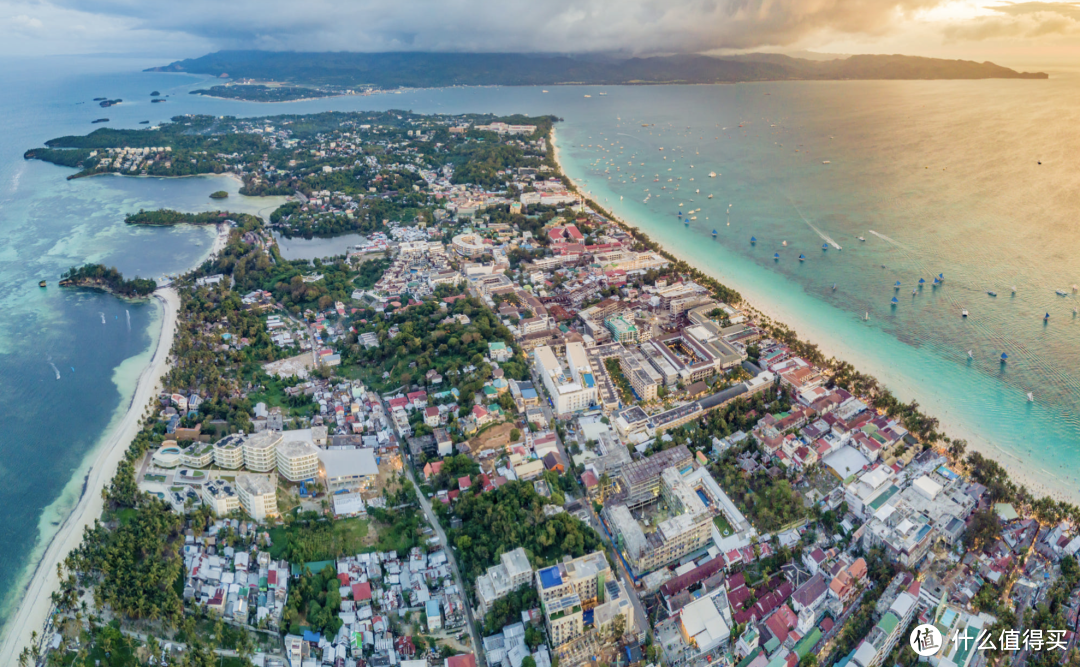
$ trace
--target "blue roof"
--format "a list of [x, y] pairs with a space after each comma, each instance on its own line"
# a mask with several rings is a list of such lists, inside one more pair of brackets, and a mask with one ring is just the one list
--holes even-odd
[[539, 572], [541, 584], [544, 589], [548, 589], [563, 584], [560, 571], [556, 565]]
[[315, 643], [319, 643], [321, 634], [313, 631], [307, 630], [303, 632], [303, 641], [308, 642]]
[[431, 599], [426, 602], [426, 607], [425, 612], [428, 617], [437, 617], [441, 614], [440, 609], [439, 600]]
[[522, 389], [521, 392], [523, 399], [533, 399], [538, 397], [536, 390], [531, 388], [527, 389]]

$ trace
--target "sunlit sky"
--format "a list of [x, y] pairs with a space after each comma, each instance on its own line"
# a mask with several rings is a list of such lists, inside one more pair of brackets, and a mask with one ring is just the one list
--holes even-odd
[[1011, 67], [1080, 66], [1080, 2], [1007, 2], [998, 0], [301, 0], [0, 0], [0, 55], [131, 53], [169, 61], [224, 49], [395, 51], [459, 51], [614, 52], [638, 55], [759, 50], [840, 53], [893, 53], [992, 61]]

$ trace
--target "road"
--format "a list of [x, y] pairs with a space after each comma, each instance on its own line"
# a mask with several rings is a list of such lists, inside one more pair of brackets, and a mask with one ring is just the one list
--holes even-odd
[[[420, 504], [429, 523], [435, 531], [440, 540], [452, 569], [457, 586], [465, 603], [466, 617], [473, 648], [479, 667], [485, 667], [486, 663], [483, 654], [483, 650], [472, 613], [472, 608], [468, 601], [468, 594], [459, 571], [454, 554], [454, 550], [433, 511], [429, 501], [419, 487], [414, 477], [411, 467], [407, 464], [404, 468], [406, 476], [415, 488]], [[399, 443], [400, 447], [405, 443]]]
[[[636, 634], [640, 637], [644, 637], [651, 629], [644, 607], [640, 600], [635, 586], [621, 559], [616, 555], [616, 569], [628, 593], [635, 611], [635, 618]], [[598, 533], [608, 546], [615, 552], [614, 546], [595, 513], [590, 500], [582, 493], [582, 503], [591, 518], [592, 528]], [[568, 454], [564, 444], [555, 430], [557, 447], [567, 467], [567, 472], [575, 481], [575, 485], [581, 494], [581, 487], [572, 471], [572, 459]], [[530, 367], [531, 378], [534, 386], [541, 397], [545, 396], [545, 390], [533, 367]], [[549, 423], [554, 424], [554, 416], [548, 401], [544, 398], [540, 403], [545, 416]]]

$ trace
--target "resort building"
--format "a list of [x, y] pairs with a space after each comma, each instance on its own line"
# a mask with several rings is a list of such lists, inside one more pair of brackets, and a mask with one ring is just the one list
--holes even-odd
[[333, 494], [342, 491], [358, 491], [370, 488], [379, 472], [374, 450], [369, 447], [359, 449], [317, 449], [319, 471], [326, 485], [328, 493]]
[[238, 497], [240, 507], [255, 521], [262, 522], [269, 518], [277, 515], [276, 486], [273, 480], [263, 475], [241, 474], [236, 477], [236, 493]]
[[903, 634], [906, 642], [905, 632], [917, 610], [918, 583], [913, 585], [915, 596], [909, 591], [900, 593], [886, 612], [856, 650], [850, 664], [859, 667], [881, 667]]
[[581, 343], [573, 342], [566, 345], [566, 366], [561, 364], [550, 346], [537, 347], [534, 352], [534, 364], [548, 391], [556, 414], [568, 414], [586, 409], [597, 403], [597, 384], [584, 347]]
[[276, 466], [276, 451], [278, 443], [283, 439], [280, 431], [267, 430], [262, 432], [250, 435], [243, 442], [243, 455], [244, 465], [247, 470], [253, 472], [272, 472]]
[[287, 480], [291, 482], [299, 482], [315, 478], [319, 472], [319, 451], [310, 441], [310, 431], [304, 430], [283, 432], [283, 440], [277, 445], [276, 456], [278, 473]]
[[583, 610], [595, 608], [603, 599], [606, 588], [605, 583], [614, 579], [604, 553], [600, 551], [574, 559], [567, 559], [559, 564], [536, 572], [537, 589], [552, 646], [557, 647], [583, 635], [585, 631]]
[[214, 464], [219, 467], [233, 470], [241, 468], [244, 464], [243, 447], [244, 435], [240, 433], [229, 435], [215, 443], [213, 447]]
[[489, 568], [485, 574], [477, 578], [476, 587], [479, 613], [481, 617], [485, 616], [494, 602], [522, 586], [529, 584], [533, 577], [533, 569], [523, 548], [520, 547], [509, 552], [503, 553], [500, 558], [500, 563]]
[[205, 468], [210, 466], [214, 461], [214, 446], [208, 443], [204, 443], [196, 441], [181, 451], [180, 458], [180, 465], [185, 467], [198, 468]]
[[638, 342], [639, 338], [638, 330], [636, 326], [633, 322], [629, 321], [621, 315], [616, 315], [605, 319], [605, 325], [611, 334], [613, 340], [621, 343]]
[[241, 508], [240, 501], [233, 484], [221, 479], [210, 481], [204, 484], [202, 490], [202, 500], [213, 512], [217, 516], [224, 516]]

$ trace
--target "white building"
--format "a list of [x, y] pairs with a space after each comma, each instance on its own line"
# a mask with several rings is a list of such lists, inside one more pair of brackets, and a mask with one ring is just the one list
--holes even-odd
[[598, 398], [598, 390], [595, 377], [583, 345], [579, 343], [568, 343], [566, 347], [566, 365], [561, 364], [550, 346], [539, 346], [534, 352], [534, 364], [551, 398], [555, 412], [559, 414], [567, 414], [586, 409], [595, 404]]
[[353, 491], [369, 487], [379, 472], [373, 448], [362, 448], [360, 449], [332, 449], [318, 450], [319, 468], [328, 492], [332, 494], [342, 490]]
[[225, 480], [212, 480], [203, 485], [202, 492], [202, 499], [205, 504], [210, 507], [216, 516], [223, 516], [240, 509], [240, 503], [238, 495], [233, 485]]
[[241, 468], [244, 462], [243, 455], [243, 444], [244, 438], [243, 434], [231, 434], [215, 443], [213, 447], [214, 464], [222, 468], [233, 470]]
[[254, 472], [272, 472], [276, 465], [276, 451], [278, 443], [283, 439], [280, 432], [268, 430], [248, 436], [243, 443], [243, 458], [245, 469]]
[[319, 451], [311, 442], [310, 430], [284, 431], [282, 441], [277, 445], [276, 458], [278, 473], [287, 480], [291, 482], [299, 482], [317, 477], [319, 470]]
[[253, 520], [260, 522], [277, 515], [276, 486], [274, 482], [264, 475], [241, 474], [236, 477], [236, 491], [240, 505]]
[[477, 578], [476, 586], [480, 615], [485, 616], [495, 601], [532, 581], [532, 567], [523, 548], [520, 547], [509, 552], [503, 553], [500, 558], [500, 563], [489, 568], [485, 574]]

